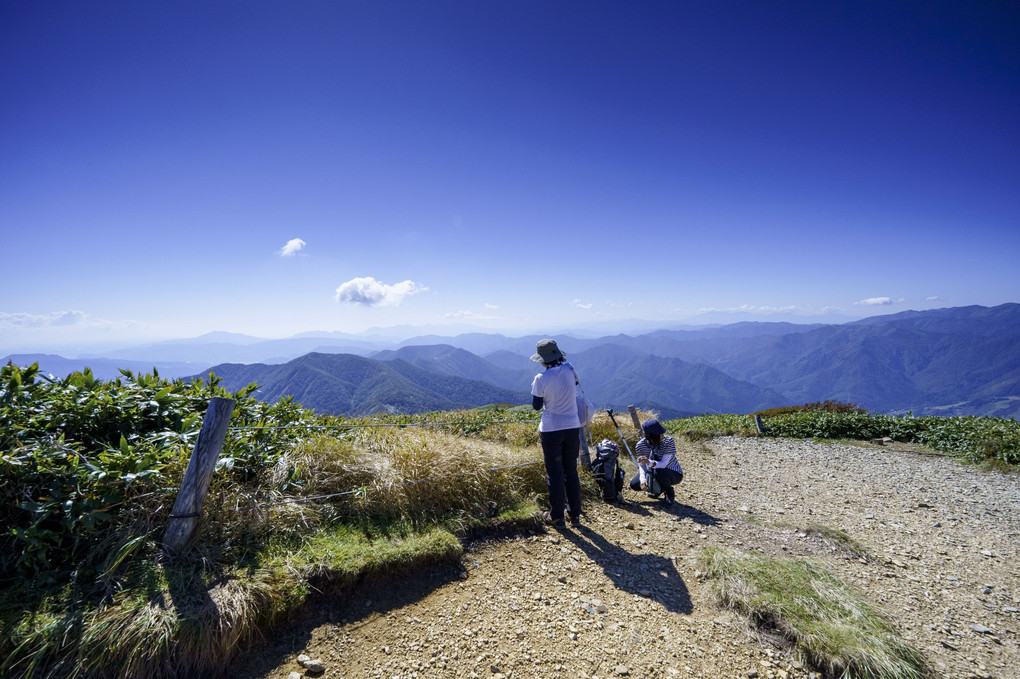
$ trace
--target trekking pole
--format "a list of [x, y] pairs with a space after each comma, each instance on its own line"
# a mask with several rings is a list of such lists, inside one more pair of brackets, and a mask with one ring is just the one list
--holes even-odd
[[613, 423], [623, 444], [636, 468], [639, 466], [634, 456], [615, 419], [613, 410], [610, 408], [606, 410]]

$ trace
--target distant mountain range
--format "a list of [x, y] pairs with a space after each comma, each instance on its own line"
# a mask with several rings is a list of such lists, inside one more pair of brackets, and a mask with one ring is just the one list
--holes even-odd
[[[638, 335], [620, 334], [596, 338], [557, 335], [558, 342], [577, 369], [587, 396], [600, 407], [636, 405], [669, 417], [708, 412], [751, 412], [764, 408], [832, 399], [855, 403], [874, 412], [912, 412], [920, 414], [1020, 416], [1020, 303], [992, 307], [972, 306], [878, 316], [838, 325], [746, 322], [720, 326], [664, 329]], [[137, 347], [114, 358], [65, 359], [58, 356], [22, 354], [3, 358], [22, 365], [38, 361], [43, 371], [60, 376], [89, 365], [99, 377], [118, 377], [117, 367], [146, 372], [155, 366], [165, 378], [216, 373], [230, 390], [258, 382], [257, 396], [270, 402], [286, 394], [320, 412], [351, 415], [378, 412], [414, 412], [476, 406], [494, 402], [529, 403], [530, 382], [540, 367], [529, 360], [539, 336], [515, 337], [473, 332], [452, 337], [429, 335], [402, 342], [326, 332], [273, 341], [215, 332], [202, 338]]]
[[381, 413], [411, 413], [470, 408], [493, 403], [522, 403], [529, 398], [525, 392], [499, 387], [482, 381], [429, 371], [402, 360], [379, 361], [349, 354], [311, 353], [282, 365], [246, 364], [222, 364], [210, 371], [223, 380], [221, 385], [233, 392], [253, 382], [259, 385], [254, 395], [263, 401], [274, 402], [285, 396], [292, 396], [298, 402], [323, 414], [362, 415]]

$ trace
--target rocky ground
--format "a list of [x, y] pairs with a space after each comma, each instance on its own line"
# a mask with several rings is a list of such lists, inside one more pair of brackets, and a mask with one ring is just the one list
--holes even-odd
[[[776, 637], [750, 631], [740, 616], [720, 608], [709, 584], [700, 575], [697, 555], [706, 544], [819, 559], [888, 614], [901, 634], [923, 653], [935, 675], [950, 678], [1020, 678], [1020, 579], [1016, 562], [1020, 539], [1020, 475], [985, 472], [907, 445], [855, 445], [731, 437], [681, 445], [686, 477], [671, 508], [627, 489], [624, 507], [588, 502], [581, 526], [558, 531], [534, 532], [472, 545], [459, 564], [369, 584], [335, 597], [314, 602], [296, 618], [239, 655], [231, 676], [261, 679], [313, 676], [358, 678], [459, 677], [559, 677], [579, 679], [621, 677], [821, 677]], [[845, 532], [866, 549], [866, 558], [851, 554], [825, 534], [824, 527]]]

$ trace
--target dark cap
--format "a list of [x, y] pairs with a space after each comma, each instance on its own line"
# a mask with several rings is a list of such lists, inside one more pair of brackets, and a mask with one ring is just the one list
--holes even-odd
[[664, 434], [666, 430], [657, 419], [652, 418], [644, 421], [641, 426], [644, 434], [659, 435]]

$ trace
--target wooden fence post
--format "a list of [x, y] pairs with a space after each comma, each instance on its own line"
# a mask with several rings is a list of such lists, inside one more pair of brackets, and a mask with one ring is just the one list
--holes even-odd
[[642, 431], [642, 427], [639, 418], [636, 406], [632, 405], [628, 405], [628, 409], [634, 424], [637, 430], [640, 432]]
[[590, 451], [588, 443], [588, 438], [589, 430], [587, 426], [583, 426], [579, 430], [580, 445], [579, 452], [579, 457], [582, 468], [587, 471], [591, 471], [591, 460]]
[[235, 404], [234, 400], [214, 396], [210, 401], [202, 426], [174, 504], [164, 537], [164, 549], [172, 553], [180, 552], [188, 543], [198, 522], [201, 510], [226, 433]]

